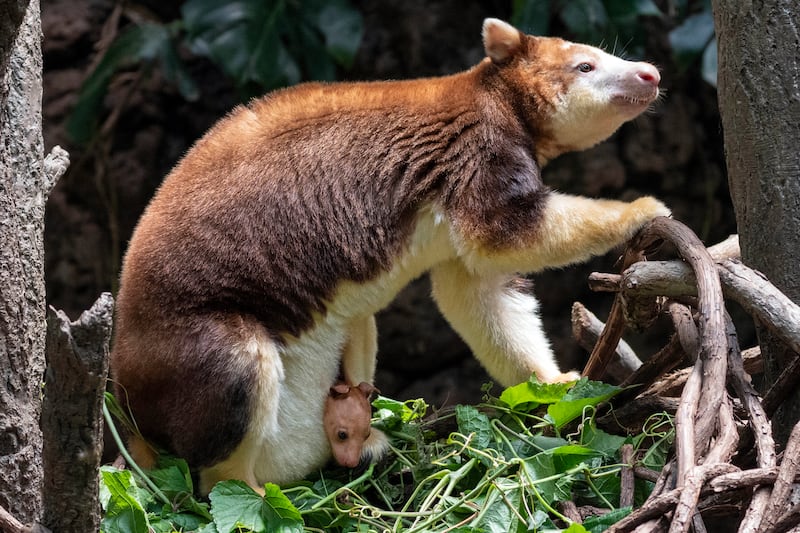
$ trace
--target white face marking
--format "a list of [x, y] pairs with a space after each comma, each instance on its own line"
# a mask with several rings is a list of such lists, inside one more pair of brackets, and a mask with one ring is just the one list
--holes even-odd
[[572, 52], [570, 67], [573, 73], [569, 89], [561, 96], [552, 119], [553, 136], [572, 150], [585, 149], [609, 137], [625, 122], [638, 116], [657, 98], [660, 76], [656, 68], [647, 63], [627, 61], [590, 46], [566, 43], [565, 48]]

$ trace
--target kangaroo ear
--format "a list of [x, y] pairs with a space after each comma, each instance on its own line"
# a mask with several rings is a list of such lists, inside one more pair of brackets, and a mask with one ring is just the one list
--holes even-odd
[[486, 54], [495, 64], [502, 64], [508, 62], [511, 58], [519, 52], [522, 46], [522, 36], [521, 32], [506, 22], [493, 18], [488, 18], [484, 20], [482, 33], [484, 46]]
[[336, 398], [347, 395], [350, 391], [350, 386], [344, 383], [335, 383], [330, 389], [330, 393], [332, 397]]

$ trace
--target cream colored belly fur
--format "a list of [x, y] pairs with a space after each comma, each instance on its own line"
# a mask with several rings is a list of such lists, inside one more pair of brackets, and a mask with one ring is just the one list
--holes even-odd
[[542, 328], [537, 299], [508, 283], [520, 272], [534, 272], [578, 262], [605, 252], [629, 239], [646, 222], [658, 215], [670, 215], [667, 207], [649, 196], [630, 203], [608, 200], [596, 200], [553, 193], [547, 198], [536, 240], [514, 249], [489, 252], [459, 235], [444, 216], [434, 208], [421, 209], [409, 246], [391, 270], [366, 283], [342, 282], [325, 315], [316, 317], [315, 327], [280, 348], [261, 331], [232, 355], [261, 361], [250, 429], [241, 444], [227, 460], [201, 472], [201, 489], [206, 493], [217, 480], [239, 478], [256, 487], [268, 482], [283, 483], [300, 479], [329, 460], [330, 452], [322, 421], [325, 398], [342, 365], [350, 383], [373, 382], [377, 344], [373, 315], [388, 304], [407, 283], [430, 269], [434, 298], [448, 321], [463, 338], [490, 375], [505, 387], [527, 380], [533, 372], [546, 383], [578, 379], [577, 372], [561, 373]]

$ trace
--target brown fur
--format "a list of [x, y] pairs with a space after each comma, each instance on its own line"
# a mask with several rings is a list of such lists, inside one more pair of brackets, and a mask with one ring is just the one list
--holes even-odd
[[[558, 39], [536, 38], [489, 23], [486, 41], [488, 58], [468, 71], [440, 78], [387, 82], [325, 84], [313, 83], [279, 91], [234, 110], [201, 138], [169, 175], [147, 209], [132, 238], [125, 259], [117, 303], [116, 341], [112, 354], [112, 369], [120, 398], [125, 398], [144, 436], [199, 467], [214, 465], [232, 454], [235, 459], [219, 468], [227, 473], [254, 461], [252, 454], [262, 453], [275, 428], [253, 428], [254, 413], [278, 427], [289, 399], [306, 402], [312, 413], [321, 413], [326, 391], [335, 378], [343, 341], [332, 341], [329, 356], [315, 339], [306, 346], [302, 341], [325, 317], [343, 286], [364, 286], [392, 272], [407, 256], [423, 209], [435, 209], [448, 226], [454, 250], [491, 266], [496, 259], [506, 272], [567, 264], [603, 251], [626, 238], [648, 218], [667, 211], [655, 200], [636, 210], [616, 201], [602, 205], [608, 216], [596, 227], [599, 240], [585, 253], [592, 241], [578, 238], [583, 222], [597, 217], [592, 209], [574, 213], [558, 212], [543, 220], [551, 193], [542, 183], [538, 167], [562, 152], [585, 147], [566, 139], [553, 123], [560, 97], [579, 75], [570, 62], [569, 44]], [[518, 355], [506, 364], [492, 355], [484, 362], [509, 381], [537, 369], [529, 355]], [[633, 80], [625, 90], [635, 101], [651, 101], [658, 87]], [[466, 260], [451, 267], [465, 281], [477, 286], [475, 265]], [[365, 309], [343, 318], [362, 324], [378, 309]], [[539, 252], [545, 257], [540, 264], [517, 252]], [[474, 317], [458, 316], [458, 322], [474, 329]], [[636, 111], [590, 142], [599, 142]], [[305, 365], [295, 359], [310, 353], [317, 359]], [[458, 295], [442, 287], [439, 291], [455, 302]], [[288, 356], [279, 351], [288, 346], [301, 346]], [[368, 338], [347, 346], [372, 346]], [[356, 349], [353, 358], [372, 356]], [[251, 468], [247, 482], [258, 484]], [[285, 435], [287, 442], [304, 435]]]

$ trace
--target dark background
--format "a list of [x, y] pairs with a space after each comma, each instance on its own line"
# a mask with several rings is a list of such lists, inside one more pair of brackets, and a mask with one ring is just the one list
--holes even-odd
[[[50, 197], [46, 223], [46, 278], [49, 304], [76, 318], [102, 291], [115, 290], [122, 254], [133, 227], [156, 187], [189, 146], [240, 100], [234, 86], [209, 60], [186, 55], [186, 61], [201, 92], [199, 100], [188, 103], [173, 86], [157, 75], [141, 76], [134, 70], [116, 75], [104, 103], [109, 111], [101, 135], [86, 146], [77, 146], [66, 134], [65, 123], [81, 84], [97, 61], [97, 53], [125, 20], [140, 17], [171, 20], [178, 16], [179, 2], [126, 2], [121, 21], [115, 19], [117, 3], [104, 0], [45, 0], [42, 4], [45, 67], [44, 118], [46, 149], [58, 144], [70, 151], [72, 164]], [[720, 124], [715, 89], [700, 78], [698, 65], [679, 70], [673, 60], [667, 34], [680, 22], [666, 16], [646, 19], [644, 58], [661, 68], [664, 96], [651, 111], [625, 126], [610, 140], [590, 150], [560, 157], [543, 171], [546, 184], [563, 192], [627, 200], [646, 194], [656, 195], [672, 208], [675, 217], [688, 225], [709, 245], [736, 231], [725, 175]], [[512, 1], [485, 2], [397, 0], [374, 2], [362, 0], [353, 2], [364, 16], [364, 35], [352, 69], [339, 72], [340, 79], [392, 79], [449, 74], [469, 67], [483, 58], [480, 31], [484, 17], [511, 18]], [[401, 293], [394, 304], [379, 316], [379, 359], [376, 383], [385, 395], [400, 399], [423, 397], [433, 405], [481, 400], [481, 384], [490, 380], [431, 303], [428, 280], [423, 277]], [[570, 337], [570, 307], [580, 300], [603, 319], [613, 297], [589, 292], [585, 278], [594, 270], [615, 271], [616, 252], [586, 264], [533, 277], [546, 328], [564, 368], [582, 368], [586, 355]], [[666, 342], [668, 333], [661, 324], [648, 333], [628, 337], [643, 359]], [[752, 325], [738, 326], [743, 347], [752, 343]], [[575, 38], [556, 24], [552, 33]]]

